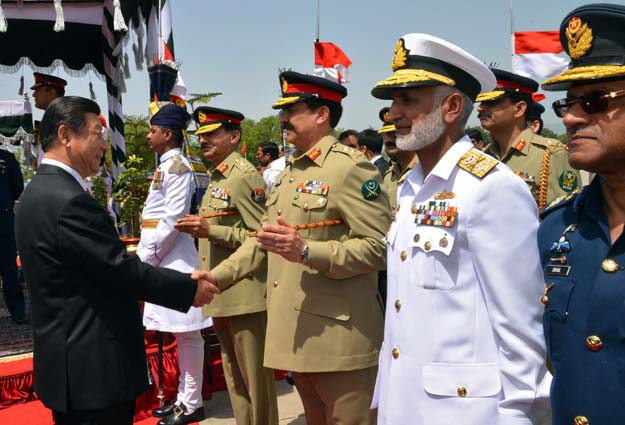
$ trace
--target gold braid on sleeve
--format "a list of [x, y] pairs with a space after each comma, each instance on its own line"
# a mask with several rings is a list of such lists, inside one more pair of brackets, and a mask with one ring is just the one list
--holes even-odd
[[548, 149], [546, 149], [543, 156], [542, 161], [540, 177], [538, 197], [538, 209], [542, 210], [546, 207], [547, 201], [548, 178], [549, 172], [551, 151]]

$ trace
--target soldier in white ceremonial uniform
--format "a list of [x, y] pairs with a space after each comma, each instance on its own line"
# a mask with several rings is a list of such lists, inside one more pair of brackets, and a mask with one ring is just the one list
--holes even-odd
[[548, 391], [550, 379], [545, 366], [545, 349], [541, 324], [541, 306], [537, 301], [542, 293], [543, 281], [536, 241], [537, 207], [526, 185], [506, 166], [475, 148], [463, 131], [477, 93], [494, 88], [495, 77], [482, 63], [463, 50], [443, 40], [424, 34], [407, 34], [398, 41], [393, 60], [393, 75], [375, 86], [371, 93], [376, 97], [393, 100], [389, 116], [396, 126], [397, 146], [404, 150], [416, 150], [419, 160], [399, 189], [397, 214], [387, 237], [388, 292], [385, 328], [373, 405], [378, 407], [378, 423], [382, 425], [528, 425], [548, 422]]
[[[151, 127], [147, 137], [151, 150], [160, 156], [160, 163], [155, 173], [142, 215], [142, 231], [137, 253], [143, 261], [157, 267], [164, 267], [184, 272], [190, 272], [198, 267], [198, 256], [193, 239], [189, 234], [181, 233], [173, 228], [176, 221], [188, 214], [193, 194], [196, 186], [189, 162], [181, 153], [181, 146], [183, 139], [182, 130], [186, 128], [191, 117], [184, 109], [177, 105], [169, 103], [159, 109], [150, 121]], [[183, 313], [145, 302], [143, 322], [146, 329], [170, 332], [174, 334], [178, 347], [180, 377], [177, 399], [174, 403], [155, 410], [153, 415], [164, 417], [158, 425], [181, 425], [204, 419], [203, 401], [201, 396], [204, 350], [204, 342], [199, 330], [213, 325], [210, 317], [202, 317], [201, 308], [192, 307], [187, 313]]]

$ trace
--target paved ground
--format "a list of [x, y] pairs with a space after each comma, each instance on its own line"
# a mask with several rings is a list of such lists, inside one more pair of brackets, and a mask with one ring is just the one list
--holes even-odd
[[[286, 380], [276, 381], [278, 395], [279, 425], [307, 425], [303, 414], [304, 410], [300, 399], [295, 388], [287, 383]], [[201, 425], [236, 425], [232, 412], [230, 402], [226, 391], [214, 392], [212, 399], [204, 403], [207, 418], [199, 424]]]
[[[25, 353], [32, 351], [32, 330], [30, 324], [24, 325], [19, 325], [12, 320], [6, 307], [3, 296], [0, 296], [0, 357]], [[27, 318], [30, 319], [30, 307], [28, 297], [28, 291], [24, 289], [24, 293], [27, 301], [26, 314]]]

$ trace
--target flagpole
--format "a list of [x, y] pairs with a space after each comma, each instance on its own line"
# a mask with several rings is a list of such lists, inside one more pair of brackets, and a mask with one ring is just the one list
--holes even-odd
[[515, 46], [514, 29], [513, 8], [513, 0], [509, 1], [510, 24], [511, 34], [510, 32], [511, 38], [511, 68], [512, 70], [513, 63], [513, 59], [515, 52]]
[[316, 30], [316, 37], [315, 41], [317, 44], [320, 40], [320, 0], [317, 0], [317, 11]]

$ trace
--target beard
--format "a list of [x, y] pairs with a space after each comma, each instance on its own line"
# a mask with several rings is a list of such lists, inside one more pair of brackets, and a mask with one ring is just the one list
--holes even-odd
[[434, 143], [441, 137], [444, 132], [446, 127], [440, 112], [441, 107], [439, 106], [420, 122], [412, 125], [410, 133], [405, 135], [401, 135], [397, 134], [396, 144], [399, 149], [409, 151], [420, 150]]

